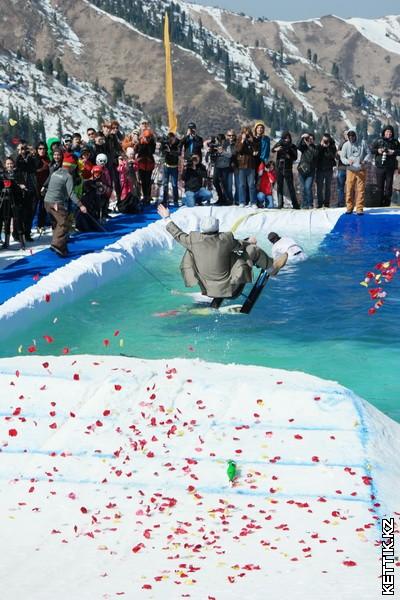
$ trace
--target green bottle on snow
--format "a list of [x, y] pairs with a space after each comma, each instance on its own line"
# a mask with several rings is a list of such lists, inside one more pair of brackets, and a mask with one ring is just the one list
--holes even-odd
[[232, 483], [235, 478], [237, 474], [237, 467], [235, 461], [231, 460], [228, 461], [227, 473], [229, 481]]

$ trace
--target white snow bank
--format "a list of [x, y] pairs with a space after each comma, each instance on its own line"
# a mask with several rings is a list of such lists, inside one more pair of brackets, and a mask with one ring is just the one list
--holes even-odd
[[[52, 311], [84, 295], [93, 289], [121, 275], [123, 271], [133, 268], [136, 256], [156, 249], [169, 248], [174, 244], [171, 237], [166, 231], [162, 220], [122, 237], [119, 241], [106, 247], [102, 252], [85, 255], [58, 269], [0, 306], [0, 324], [3, 338], [5, 338]], [[321, 238], [333, 228], [343, 209], [336, 209], [324, 211], [262, 210], [253, 211], [237, 207], [212, 208], [213, 214], [219, 217], [221, 230], [235, 229], [235, 233], [239, 238], [244, 236], [245, 232], [264, 233], [275, 230], [282, 234], [293, 235], [300, 230], [303, 236], [307, 234]], [[211, 208], [200, 207], [196, 208], [182, 208], [174, 214], [174, 219], [184, 231], [198, 230], [200, 218], [209, 212]], [[50, 294], [52, 302], [46, 302], [45, 297]]]
[[[379, 517], [400, 510], [400, 426], [335, 383], [298, 373], [257, 367], [208, 364], [195, 360], [149, 361], [117, 357], [57, 357], [30, 357], [0, 360], [1, 409], [0, 434], [1, 451], [0, 476], [3, 481], [0, 491], [2, 521], [0, 577], [8, 600], [99, 599], [176, 599], [182, 597], [225, 600], [243, 597], [261, 600], [267, 588], [269, 598], [375, 599], [380, 598]], [[237, 460], [238, 478], [232, 487], [227, 483], [226, 460]]]

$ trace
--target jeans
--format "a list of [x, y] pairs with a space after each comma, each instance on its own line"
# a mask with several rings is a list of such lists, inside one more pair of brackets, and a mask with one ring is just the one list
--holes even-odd
[[326, 169], [324, 170], [318, 170], [316, 176], [317, 184], [317, 188], [318, 208], [323, 206], [328, 207], [330, 206], [331, 192], [331, 185], [333, 174], [332, 169]]
[[201, 204], [205, 202], [209, 203], [212, 197], [212, 192], [203, 187], [196, 191], [186, 191], [184, 199], [185, 205], [188, 207], [193, 207], [197, 204]]
[[178, 194], [178, 167], [171, 167], [164, 165], [163, 174], [163, 202], [168, 204], [169, 188], [169, 181], [171, 180], [173, 195], [174, 204], [178, 204], [179, 195]]
[[345, 191], [346, 175], [346, 171], [345, 169], [341, 170], [339, 169], [337, 173], [337, 206], [342, 208], [345, 204]]
[[258, 202], [259, 206], [265, 207], [268, 208], [273, 208], [273, 196], [271, 195], [267, 195], [262, 192], [258, 192], [257, 197]]
[[249, 204], [256, 204], [255, 170], [251, 168], [244, 168], [239, 170], [239, 204], [243, 206], [246, 204], [246, 198], [247, 186], [249, 191]]
[[313, 189], [314, 175], [305, 175], [299, 172], [299, 179], [301, 183], [302, 189], [302, 208], [313, 208]]
[[239, 204], [239, 190], [240, 186], [239, 179], [239, 170], [236, 168], [233, 173], [234, 179], [235, 188], [234, 197], [234, 204], [237, 205]]

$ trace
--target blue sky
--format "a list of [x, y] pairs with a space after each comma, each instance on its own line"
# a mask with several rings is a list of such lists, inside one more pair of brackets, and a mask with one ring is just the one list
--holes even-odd
[[400, 15], [400, 0], [359, 0], [351, 2], [346, 0], [250, 0], [194, 0], [199, 4], [214, 6], [248, 14], [255, 17], [263, 16], [272, 19], [292, 20], [305, 19], [331, 14], [343, 17], [377, 17], [387, 15]]

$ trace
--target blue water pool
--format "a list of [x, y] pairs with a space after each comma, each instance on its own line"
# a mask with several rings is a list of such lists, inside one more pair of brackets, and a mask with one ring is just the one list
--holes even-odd
[[[393, 248], [399, 246], [400, 216], [375, 214], [362, 217], [342, 216], [334, 230], [323, 241], [307, 262], [288, 268], [268, 284], [261, 298], [250, 315], [193, 314], [185, 311], [192, 307], [192, 298], [169, 293], [171, 289], [185, 291], [179, 275], [179, 262], [183, 252], [180, 247], [141, 258], [131, 273], [105, 285], [41, 321], [1, 346], [0, 356], [14, 356], [19, 346], [24, 354], [34, 339], [40, 354], [58, 354], [67, 346], [71, 353], [124, 354], [147, 358], [198, 357], [210, 361], [251, 364], [303, 371], [337, 381], [348, 387], [400, 422], [400, 393], [398, 379], [400, 359], [400, 274], [386, 287], [388, 297], [383, 308], [375, 316], [369, 316], [367, 311], [371, 304], [368, 293], [359, 283], [376, 262], [393, 257]], [[175, 316], [159, 317], [154, 314], [179, 309]], [[42, 338], [48, 334], [55, 340], [50, 344]]]

